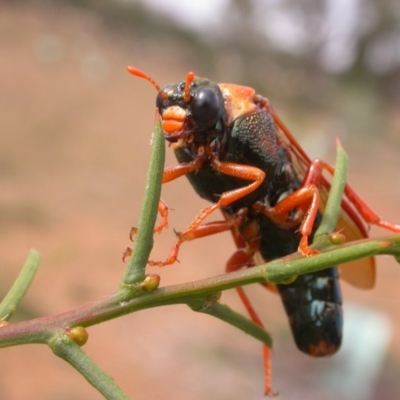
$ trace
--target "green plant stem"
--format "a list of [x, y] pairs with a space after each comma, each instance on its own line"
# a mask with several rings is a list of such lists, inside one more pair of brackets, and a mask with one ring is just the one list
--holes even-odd
[[82, 351], [78, 344], [64, 335], [58, 337], [52, 342], [50, 346], [55, 354], [69, 363], [86, 378], [88, 382], [92, 385], [108, 400], [129, 400], [129, 398], [115, 382], [113, 378], [100, 369], [86, 353]]
[[40, 257], [39, 253], [35, 250], [31, 250], [25, 263], [19, 275], [10, 289], [6, 295], [3, 299], [0, 304], [0, 320], [8, 320], [12, 316], [23, 297], [27, 291], [37, 271], [39, 265]]
[[150, 164], [147, 177], [143, 203], [138, 226], [138, 230], [133, 247], [132, 255], [129, 259], [124, 274], [121, 285], [122, 287], [134, 285], [143, 281], [145, 274], [145, 270], [153, 245], [153, 232], [156, 220], [161, 191], [161, 184], [164, 166], [165, 156], [165, 141], [160, 121], [157, 117], [152, 140], [152, 150]]
[[223, 321], [235, 327], [257, 339], [265, 344], [270, 348], [272, 348], [272, 339], [268, 332], [264, 328], [259, 326], [252, 321], [240, 314], [236, 312], [231, 309], [226, 305], [217, 303], [212, 303], [198, 310], [194, 309], [195, 311], [210, 315]]
[[207, 297], [221, 291], [258, 282], [265, 282], [278, 283], [286, 280], [293, 276], [316, 271], [356, 259], [381, 254], [400, 254], [400, 235], [396, 235], [378, 239], [369, 239], [324, 249], [320, 254], [307, 258], [303, 258], [295, 254], [286, 258], [273, 261], [267, 264], [197, 281], [157, 289], [152, 292], [143, 292], [140, 296], [130, 297], [124, 292], [115, 293], [76, 309], [57, 315], [21, 322], [0, 328], [0, 347], [31, 343], [46, 343], [54, 331], [60, 331], [66, 327], [79, 326], [86, 327], [130, 313], [141, 310], [165, 305], [182, 304], [191, 304], [197, 298], [206, 301]]
[[334, 232], [339, 217], [341, 212], [341, 203], [346, 183], [347, 171], [348, 158], [346, 153], [338, 140], [336, 147], [337, 151], [336, 155], [335, 172], [333, 177], [329, 194], [321, 222], [314, 236], [314, 243], [318, 241], [318, 236], [325, 236], [330, 233]]

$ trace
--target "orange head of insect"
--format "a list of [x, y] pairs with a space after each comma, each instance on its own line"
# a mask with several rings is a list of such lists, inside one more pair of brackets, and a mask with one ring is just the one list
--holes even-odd
[[[162, 123], [163, 129], [166, 135], [173, 135], [179, 132], [183, 129], [187, 113], [185, 108], [175, 105], [170, 105], [173, 101], [174, 92], [170, 84], [162, 89], [161, 88], [152, 77], [140, 70], [134, 67], [128, 67], [128, 72], [135, 76], [148, 80], [155, 88], [158, 92], [157, 101], [157, 106], [162, 117]], [[182, 99], [185, 104], [189, 103], [191, 99], [190, 90], [190, 86], [195, 78], [194, 72], [188, 72], [183, 90]]]
[[165, 137], [170, 142], [175, 142], [182, 138], [190, 142], [193, 134], [197, 132], [204, 132], [205, 129], [209, 129], [218, 122], [219, 118], [223, 113], [224, 107], [224, 100], [219, 86], [206, 79], [196, 78], [193, 72], [189, 72], [186, 77], [185, 81], [174, 84], [169, 84], [162, 88], [149, 75], [138, 69], [133, 67], [128, 67], [128, 72], [135, 76], [139, 77], [148, 81], [154, 86], [158, 93], [156, 105], [162, 118], [162, 125]]

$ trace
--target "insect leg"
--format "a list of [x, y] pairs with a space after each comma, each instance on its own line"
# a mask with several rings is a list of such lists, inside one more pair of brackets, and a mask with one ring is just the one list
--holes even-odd
[[[357, 217], [351, 209], [352, 204], [364, 221], [368, 224], [375, 225], [394, 232], [400, 232], [400, 225], [391, 223], [383, 220], [366, 204], [348, 184], [345, 185], [344, 193], [351, 205], [344, 199], [342, 205], [348, 214], [356, 221]], [[325, 186], [328, 184], [322, 174], [324, 169], [328, 171], [332, 175], [334, 174], [335, 170], [333, 166], [319, 159], [315, 159], [311, 164], [303, 180], [303, 185], [313, 184], [317, 186]]]
[[[272, 389], [272, 376], [271, 349], [267, 345], [263, 344], [262, 347], [263, 351], [264, 369], [264, 385], [265, 395], [270, 396], [274, 396], [274, 393]], [[249, 299], [242, 288], [238, 287], [236, 290], [241, 300], [250, 316], [251, 320], [265, 330], [265, 328], [263, 325], [256, 312], [255, 312]]]
[[212, 164], [215, 170], [223, 174], [252, 182], [249, 185], [223, 193], [219, 198], [218, 202], [202, 210], [185, 232], [184, 235], [194, 229], [209, 215], [217, 209], [228, 206], [234, 202], [242, 198], [256, 190], [261, 185], [265, 178], [265, 172], [258, 168], [246, 165], [227, 162], [221, 162], [215, 159], [212, 159]]
[[[158, 210], [158, 212], [161, 218], [161, 220], [158, 226], [154, 228], [153, 233], [160, 233], [163, 229], [168, 227], [168, 207], [161, 198], [159, 201]], [[131, 256], [132, 254], [132, 249], [131, 247], [127, 247], [123, 254], [122, 258], [123, 262], [125, 262], [127, 258]], [[138, 230], [137, 227], [132, 227], [130, 231], [129, 236], [130, 240], [133, 241], [134, 239], [135, 234], [136, 236]]]
[[[261, 185], [265, 178], [265, 173], [258, 168], [244, 165], [227, 162], [222, 162], [214, 159], [211, 161], [213, 166], [218, 172], [244, 180], [252, 181], [249, 185], [223, 193], [220, 197], [217, 203], [203, 209], [184, 232], [178, 234], [178, 239], [172, 249], [168, 258], [163, 262], [156, 262], [150, 261], [149, 265], [163, 266], [172, 264], [176, 261], [180, 246], [183, 242], [206, 236], [224, 231], [230, 230], [232, 226], [232, 222], [221, 221], [221, 223], [202, 224], [203, 220], [217, 209], [225, 207], [247, 195], [254, 191]], [[195, 161], [185, 164], [180, 164], [173, 169], [165, 171], [163, 182], [167, 182], [181, 176], [197, 170], [198, 159], [193, 160]], [[240, 213], [236, 213], [236, 218], [240, 217]]]
[[193, 161], [185, 163], [181, 163], [177, 165], [165, 168], [163, 174], [162, 183], [166, 183], [188, 174], [199, 170], [202, 166], [204, 162], [204, 158], [198, 155]]
[[[305, 256], [309, 256], [314, 254], [318, 254], [318, 251], [309, 247], [308, 242], [308, 237], [311, 235], [316, 217], [318, 212], [320, 201], [320, 196], [318, 188], [314, 185], [310, 185], [308, 186], [302, 187], [290, 194], [286, 197], [278, 202], [274, 207], [268, 207], [259, 202], [253, 205], [253, 208], [265, 215], [275, 223], [280, 226], [287, 224], [290, 226], [300, 222], [299, 231], [302, 235], [298, 249], [301, 254]], [[297, 209], [298, 211], [294, 217], [290, 217], [290, 212]]]
[[243, 208], [236, 213], [234, 217], [226, 218], [226, 220], [220, 221], [213, 221], [208, 223], [200, 224], [190, 231], [186, 231], [183, 233], [176, 232], [178, 239], [172, 248], [168, 257], [165, 261], [149, 261], [147, 265], [154, 266], [158, 266], [160, 267], [173, 264], [177, 261], [179, 250], [183, 242], [188, 241], [223, 232], [228, 231], [242, 224], [247, 213], [247, 209]]
[[149, 260], [147, 265], [160, 267], [164, 266], [171, 265], [177, 261], [179, 250], [183, 242], [191, 240], [230, 230], [232, 226], [230, 222], [224, 221], [215, 221], [197, 226], [195, 230], [190, 231], [189, 234], [176, 232], [178, 239], [173, 246], [171, 250], [169, 255], [165, 261], [153, 261]]
[[[180, 177], [199, 170], [204, 162], [204, 158], [199, 156], [192, 161], [187, 163], [182, 163], [171, 167], [165, 168], [163, 174], [162, 183], [166, 183], [176, 179]], [[154, 233], [160, 233], [163, 229], [168, 227], [168, 206], [160, 199], [158, 207], [158, 212], [161, 217], [161, 220], [158, 226], [154, 229]], [[123, 261], [132, 254], [132, 250], [129, 246], [124, 252], [122, 257]], [[133, 240], [133, 238], [137, 232], [137, 227], [132, 227], [130, 231], [130, 239]]]
[[154, 229], [154, 233], [160, 233], [163, 229], [168, 227], [168, 207], [162, 199], [160, 199], [158, 207], [158, 212], [161, 218], [161, 220], [158, 226]]
[[[248, 267], [254, 264], [253, 259], [254, 253], [259, 250], [260, 242], [258, 235], [250, 241], [247, 234], [245, 238], [239, 233], [238, 229], [232, 228], [234, 240], [238, 248], [230, 258], [226, 266], [226, 271], [230, 272], [238, 270], [244, 267]], [[272, 386], [271, 382], [272, 374], [270, 350], [267, 345], [263, 344], [264, 376], [265, 395], [273, 396]], [[265, 329], [264, 325], [253, 307], [247, 295], [241, 287], [237, 287], [236, 290], [250, 317], [253, 322], [262, 328]], [[250, 226], [250, 230], [255, 233], [254, 228]], [[246, 227], [244, 229], [246, 232]]]

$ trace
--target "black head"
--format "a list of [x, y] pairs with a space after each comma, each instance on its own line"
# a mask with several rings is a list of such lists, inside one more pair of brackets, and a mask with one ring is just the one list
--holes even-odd
[[161, 116], [164, 133], [166, 139], [171, 142], [175, 142], [182, 138], [186, 139], [193, 134], [205, 134], [210, 130], [221, 130], [226, 119], [223, 96], [219, 85], [204, 78], [195, 77], [193, 72], [188, 73], [185, 81], [174, 84], [168, 84], [162, 89], [158, 86], [152, 78], [140, 71], [130, 67], [129, 66], [128, 71], [133, 74], [148, 80], [154, 85], [158, 92], [156, 103], [157, 108]]

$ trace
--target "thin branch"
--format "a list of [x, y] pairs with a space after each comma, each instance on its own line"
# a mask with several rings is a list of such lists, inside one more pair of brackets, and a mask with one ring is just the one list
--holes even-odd
[[235, 327], [248, 334], [254, 338], [264, 343], [270, 348], [272, 348], [272, 339], [268, 332], [262, 327], [256, 324], [251, 320], [239, 313], [233, 310], [225, 304], [220, 304], [215, 302], [211, 302], [204, 307], [200, 309], [193, 309], [195, 311], [210, 315], [223, 321]]
[[337, 150], [336, 156], [335, 171], [332, 181], [328, 199], [325, 208], [321, 223], [316, 232], [314, 238], [318, 241], [318, 236], [325, 236], [330, 233], [334, 232], [341, 210], [341, 203], [346, 183], [347, 173], [347, 166], [348, 158], [346, 153], [338, 139], [336, 148]]
[[93, 386], [108, 400], [129, 400], [129, 398], [115, 382], [113, 378], [100, 369], [93, 361], [73, 340], [69, 339], [66, 335], [58, 336], [54, 341], [53, 340], [50, 346], [55, 354], [66, 361], [85, 377], [88, 382]]
[[10, 289], [6, 295], [3, 299], [0, 304], [0, 320], [8, 320], [12, 316], [16, 309], [18, 305], [24, 296], [33, 280], [36, 273], [39, 265], [40, 257], [39, 253], [35, 250], [31, 250], [25, 263], [19, 275]]
[[3, 347], [27, 343], [45, 343], [49, 338], [49, 332], [75, 326], [81, 326], [86, 327], [130, 313], [148, 308], [176, 304], [192, 304], [196, 298], [202, 301], [206, 301], [207, 297], [221, 291], [258, 282], [280, 283], [294, 276], [317, 271], [335, 265], [341, 264], [356, 259], [381, 254], [387, 254], [391, 255], [400, 254], [400, 235], [395, 235], [378, 239], [368, 239], [337, 246], [333, 245], [322, 250], [320, 254], [310, 257], [301, 257], [297, 253], [283, 259], [275, 260], [267, 264], [209, 278], [197, 281], [160, 288], [150, 292], [143, 292], [128, 296], [124, 293], [115, 293], [76, 309], [60, 314], [49, 317], [44, 317], [9, 325], [0, 329], [0, 347]]
[[137, 235], [136, 234], [132, 255], [129, 259], [122, 281], [121, 287], [131, 286], [143, 281], [145, 277], [145, 270], [153, 244], [153, 231], [157, 217], [157, 213], [161, 190], [161, 184], [164, 166], [165, 154], [165, 141], [159, 118], [156, 121], [152, 141], [152, 151], [144, 195], [144, 199], [140, 216]]

